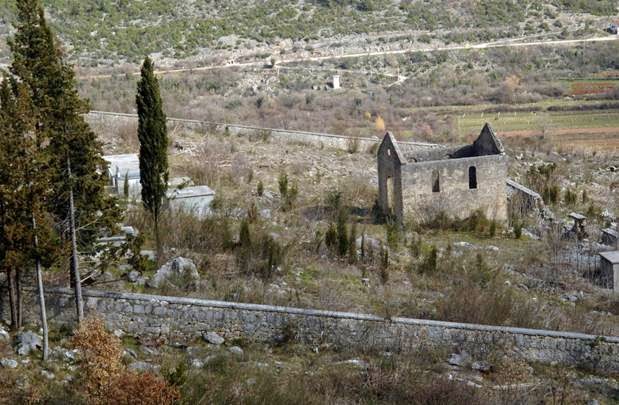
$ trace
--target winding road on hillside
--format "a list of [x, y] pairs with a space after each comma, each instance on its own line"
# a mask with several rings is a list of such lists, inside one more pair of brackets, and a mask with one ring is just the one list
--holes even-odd
[[[589, 43], [609, 42], [619, 40], [619, 36], [615, 35], [608, 35], [598, 37], [578, 39], [554, 40], [542, 40], [523, 42], [516, 42], [522, 40], [522, 38], [518, 38], [507, 40], [482, 43], [440, 47], [414, 48], [410, 48], [395, 50], [373, 51], [334, 55], [303, 57], [278, 60], [276, 66], [294, 63], [313, 62], [332, 60], [351, 59], [365, 57], [381, 56], [414, 53], [428, 53], [446, 51], [454, 51], [501, 48], [513, 48], [543, 46], [571, 46]], [[257, 61], [206, 66], [188, 68], [166, 69], [158, 70], [154, 73], [158, 75], [164, 75], [225, 69], [264, 66], [265, 60]], [[79, 76], [80, 79], [87, 80], [92, 80], [112, 78], [119, 74], [98, 74], [96, 75], [87, 75]], [[128, 74], [139, 76], [139, 70]]]

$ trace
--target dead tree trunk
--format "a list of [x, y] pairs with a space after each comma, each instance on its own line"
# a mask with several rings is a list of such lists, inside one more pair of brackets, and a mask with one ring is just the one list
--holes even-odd
[[49, 337], [46, 311], [46, 307], [43, 283], [41, 264], [38, 249], [39, 248], [36, 219], [33, 213], [32, 215], [32, 226], [34, 237], [35, 261], [35, 265], [37, 284], [38, 295], [40, 311], [40, 315], [43, 332], [43, 362], [47, 361], [49, 352]]
[[18, 297], [17, 290], [17, 286], [15, 274], [16, 274], [16, 270], [10, 267], [7, 271], [8, 288], [9, 296], [9, 301], [11, 321], [11, 329], [14, 331], [20, 328], [18, 311], [19, 311]]
[[73, 188], [72, 179], [70, 158], [67, 158], [67, 165], [69, 181], [69, 209], [70, 225], [71, 247], [71, 274], [73, 281], [73, 285], [75, 293], [75, 299], [77, 314], [77, 320], [79, 324], [84, 320], [83, 301], [79, 268], [77, 245], [77, 240], [75, 220], [75, 212]]
[[17, 302], [16, 300], [17, 308], [17, 323], [19, 329], [23, 326], [23, 304], [21, 284], [21, 272], [18, 268], [15, 271], [15, 278], [16, 292]]

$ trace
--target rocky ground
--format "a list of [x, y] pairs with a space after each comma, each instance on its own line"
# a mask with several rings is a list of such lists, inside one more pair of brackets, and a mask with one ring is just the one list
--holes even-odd
[[[493, 353], [483, 360], [477, 359], [465, 352], [451, 352], [449, 348], [427, 348], [409, 356], [391, 353], [337, 351], [327, 346], [309, 347], [286, 341], [258, 345], [247, 340], [227, 341], [215, 332], [206, 332], [189, 345], [179, 346], [173, 342], [140, 340], [115, 329], [108, 339], [119, 339], [122, 344], [122, 361], [129, 371], [162, 375], [167, 382], [180, 390], [183, 403], [244, 403], [260, 399], [272, 403], [284, 403], [294, 400], [303, 403], [426, 403], [430, 401], [446, 401], [465, 400], [477, 403], [568, 403], [611, 404], [619, 398], [619, 385], [613, 376], [591, 374], [587, 371], [522, 363], [500, 357], [500, 353]], [[82, 351], [77, 349], [67, 331], [53, 330], [51, 357], [45, 364], [40, 361], [41, 336], [29, 331], [9, 334], [0, 326], [0, 377], [11, 384], [0, 387], [3, 398], [0, 402], [18, 399], [29, 404], [75, 397], [76, 382], [83, 381]]]

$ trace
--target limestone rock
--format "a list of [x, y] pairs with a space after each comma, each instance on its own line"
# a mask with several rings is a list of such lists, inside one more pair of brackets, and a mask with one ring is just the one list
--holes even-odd
[[1, 327], [0, 328], [0, 342], [9, 342], [10, 340], [10, 336], [8, 332]]
[[472, 363], [471, 368], [474, 370], [484, 373], [490, 372], [492, 369], [492, 365], [486, 362], [482, 361], [477, 361]]
[[140, 273], [138, 271], [132, 270], [127, 275], [129, 281], [133, 283], [136, 283], [140, 277]]
[[448, 364], [458, 367], [464, 367], [469, 361], [469, 357], [466, 353], [462, 352], [464, 353], [452, 353], [447, 360]]
[[142, 361], [137, 361], [135, 362], [130, 364], [128, 367], [130, 370], [140, 372], [156, 372], [158, 368], [158, 367], [150, 363]]
[[358, 237], [356, 240], [356, 246], [359, 251], [361, 248], [362, 239], [365, 245], [364, 249], [371, 249], [375, 251], [377, 251], [380, 249], [381, 243], [380, 241], [374, 238], [367, 236], [364, 237], [366, 238]]
[[228, 349], [228, 351], [231, 353], [239, 357], [243, 357], [244, 353], [243, 349], [241, 347], [237, 346], [233, 346]]
[[42, 347], [42, 337], [35, 333], [30, 331], [26, 331], [17, 334], [16, 338], [17, 344], [17, 352], [20, 356], [24, 356], [29, 355], [31, 351], [43, 348]]
[[353, 367], [361, 369], [367, 369], [369, 368], [369, 364], [365, 361], [360, 359], [351, 359], [337, 363], [338, 364], [353, 366]]
[[3, 368], [8, 368], [13, 369], [17, 368], [18, 364], [16, 360], [3, 358], [5, 359], [0, 359], [0, 366]]
[[220, 345], [224, 343], [224, 338], [214, 332], [207, 332], [202, 335], [204, 340], [209, 343], [215, 345]]
[[203, 361], [199, 359], [193, 359], [190, 364], [192, 368], [199, 369], [203, 368], [205, 364], [204, 361]]
[[196, 288], [200, 278], [196, 265], [191, 259], [180, 257], [171, 260], [160, 268], [148, 283], [149, 287], [158, 288], [168, 284], [178, 287]]

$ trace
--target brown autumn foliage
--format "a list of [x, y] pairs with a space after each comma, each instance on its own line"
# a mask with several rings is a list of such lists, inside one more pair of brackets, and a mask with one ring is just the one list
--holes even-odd
[[73, 346], [80, 351], [81, 355], [80, 369], [81, 373], [81, 384], [76, 385], [89, 404], [122, 404], [131, 405], [154, 404], [165, 405], [175, 403], [181, 397], [177, 389], [168, 385], [162, 378], [149, 373], [137, 373], [126, 370], [121, 361], [122, 349], [120, 339], [108, 332], [100, 319], [90, 318], [84, 321], [77, 330], [72, 340]]

